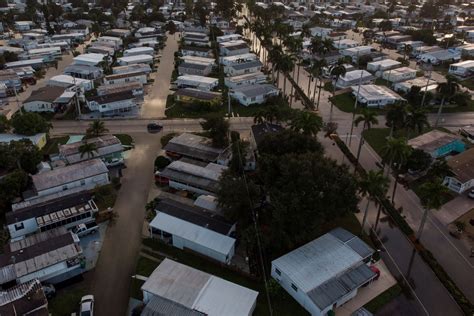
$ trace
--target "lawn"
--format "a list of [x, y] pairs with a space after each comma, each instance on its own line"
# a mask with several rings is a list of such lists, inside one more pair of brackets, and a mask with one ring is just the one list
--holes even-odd
[[[154, 269], [160, 264], [152, 260], [141, 256], [138, 259], [135, 274], [148, 277], [154, 270]], [[138, 279], [132, 278], [131, 286], [130, 291], [130, 296], [137, 299], [141, 300], [143, 299], [142, 295], [142, 291], [140, 289], [144, 282], [144, 281]]]
[[55, 154], [59, 152], [59, 147], [57, 146], [64, 144], [69, 140], [69, 136], [61, 136], [63, 137], [59, 137], [49, 138], [46, 144], [42, 149], [42, 154], [44, 155], [48, 155]]
[[[165, 114], [167, 118], [203, 118], [211, 114], [217, 114], [222, 116], [226, 116], [228, 112], [228, 108], [227, 105], [217, 106], [214, 111], [207, 109], [193, 109], [188, 107], [181, 102], [175, 103], [172, 95], [169, 95], [167, 101]], [[245, 117], [254, 117], [257, 113], [267, 105], [262, 105], [256, 104], [248, 106], [244, 106], [234, 103], [231, 106], [231, 110], [234, 116]]]
[[124, 146], [132, 146], [133, 142], [133, 138], [130, 135], [126, 134], [114, 134], [114, 136], [116, 136]]
[[461, 81], [459, 81], [460, 84], [465, 87], [471, 90], [474, 90], [474, 80], [471, 78]]
[[[334, 96], [329, 98], [330, 101], [340, 110], [347, 113], [354, 113], [355, 98], [352, 96], [351, 92], [347, 92], [349, 93], [345, 93]], [[360, 113], [362, 112], [363, 107], [359, 104], [355, 112], [359, 114]], [[380, 109], [374, 108], [375, 109], [370, 109], [380, 114], [384, 113], [384, 109]]]
[[82, 281], [80, 282], [64, 289], [58, 290], [57, 296], [48, 301], [48, 308], [51, 315], [58, 316], [68, 316], [73, 313], [78, 311], [79, 305], [81, 299], [84, 295], [89, 294]]
[[396, 284], [379, 295], [373, 299], [364, 306], [368, 311], [375, 314], [381, 308], [385, 305], [392, 301], [395, 298], [399, 296], [402, 292], [402, 288], [397, 284]]

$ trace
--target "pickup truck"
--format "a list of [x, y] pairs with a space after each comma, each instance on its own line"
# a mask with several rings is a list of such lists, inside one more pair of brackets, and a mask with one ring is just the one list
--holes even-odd
[[97, 222], [88, 222], [90, 223], [80, 224], [78, 225], [73, 228], [72, 231], [80, 237], [83, 236], [90, 234], [94, 234], [97, 230], [98, 232], [98, 225], [95, 223]]

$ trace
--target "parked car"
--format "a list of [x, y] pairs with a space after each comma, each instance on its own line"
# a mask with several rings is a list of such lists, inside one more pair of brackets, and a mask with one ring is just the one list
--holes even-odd
[[152, 133], [156, 133], [160, 132], [163, 128], [163, 126], [157, 123], [149, 123], [147, 126], [147, 128], [148, 132]]
[[81, 298], [80, 307], [80, 311], [79, 316], [93, 316], [94, 304], [94, 296], [92, 295], [86, 295]]
[[469, 191], [468, 196], [469, 198], [474, 199], [474, 189], [473, 189]]
[[42, 289], [43, 287], [43, 291], [47, 299], [50, 299], [56, 296], [56, 292], [55, 287], [51, 284], [43, 284]]
[[84, 224], [80, 224], [76, 226], [71, 230], [80, 237], [83, 236], [91, 234], [93, 234], [98, 231], [98, 226], [95, 221]]

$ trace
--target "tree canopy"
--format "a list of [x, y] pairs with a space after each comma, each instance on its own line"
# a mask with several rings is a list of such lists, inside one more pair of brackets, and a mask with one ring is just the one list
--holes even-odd
[[36, 113], [30, 112], [22, 114], [18, 114], [14, 116], [11, 121], [11, 124], [13, 128], [15, 133], [29, 136], [34, 135], [38, 133], [48, 133], [52, 125], [44, 118], [40, 115]]
[[17, 168], [17, 167], [29, 173], [36, 173], [37, 165], [42, 161], [42, 155], [38, 149], [29, 139], [24, 139], [17, 141], [13, 141], [9, 143], [0, 143], [0, 165], [7, 170], [11, 170]]
[[217, 115], [213, 115], [208, 117], [205, 121], [200, 123], [202, 127], [209, 135], [212, 140], [213, 146], [223, 148], [229, 145], [229, 140], [228, 136], [229, 132], [229, 122], [222, 117]]

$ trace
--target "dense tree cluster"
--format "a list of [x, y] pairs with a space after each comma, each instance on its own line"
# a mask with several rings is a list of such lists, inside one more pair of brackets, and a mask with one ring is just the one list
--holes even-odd
[[19, 114], [14, 115], [11, 121], [11, 125], [13, 128], [15, 133], [29, 136], [34, 135], [38, 133], [48, 133], [51, 127], [51, 123], [49, 122], [39, 114], [31, 112], [22, 114], [18, 113]]

